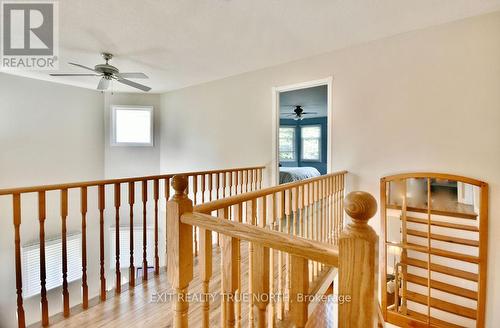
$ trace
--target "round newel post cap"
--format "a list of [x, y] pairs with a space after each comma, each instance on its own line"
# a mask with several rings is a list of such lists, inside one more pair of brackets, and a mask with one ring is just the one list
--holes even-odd
[[172, 182], [171, 184], [174, 190], [176, 195], [184, 195], [186, 189], [188, 185], [188, 180], [186, 176], [180, 175], [176, 175], [172, 178]]
[[370, 194], [366, 192], [358, 191], [349, 193], [344, 200], [344, 204], [345, 212], [357, 223], [365, 223], [376, 214], [377, 210], [377, 203], [375, 198]]

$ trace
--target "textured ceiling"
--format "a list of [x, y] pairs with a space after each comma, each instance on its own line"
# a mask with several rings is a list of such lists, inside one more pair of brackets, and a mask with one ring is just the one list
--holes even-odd
[[[140, 1], [124, 0], [59, 0], [60, 62], [60, 72], [82, 72], [77, 68], [65, 64], [70, 61], [92, 66], [101, 62], [100, 52], [107, 51], [117, 55], [111, 63], [123, 71], [142, 71], [151, 77], [146, 83], [154, 89], [150, 92], [161, 92], [201, 83], [298, 59], [368, 41], [488, 12], [500, 10], [500, 0], [316, 0], [312, 1], [296, 0], [144, 0]], [[95, 77], [65, 78], [49, 77], [46, 72], [13, 72], [15, 74], [91, 88], [95, 88], [99, 79]], [[135, 91], [131, 88], [114, 85], [114, 91]]]

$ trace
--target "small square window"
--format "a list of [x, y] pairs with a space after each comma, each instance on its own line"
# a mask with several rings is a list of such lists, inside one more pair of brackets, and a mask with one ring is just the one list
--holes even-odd
[[112, 106], [112, 127], [111, 144], [117, 146], [153, 146], [153, 107], [149, 106]]

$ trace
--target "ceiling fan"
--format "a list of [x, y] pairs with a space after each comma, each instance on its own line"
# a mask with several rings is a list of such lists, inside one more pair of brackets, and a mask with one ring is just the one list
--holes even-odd
[[97, 76], [101, 78], [97, 87], [97, 90], [107, 90], [109, 86], [111, 80], [115, 80], [121, 83], [141, 90], [146, 92], [151, 90], [151, 88], [141, 84], [129, 80], [126, 78], [143, 79], [149, 78], [143, 73], [120, 73], [118, 69], [107, 62], [112, 59], [113, 55], [109, 53], [103, 53], [101, 54], [105, 61], [105, 64], [98, 64], [93, 68], [89, 67], [79, 64], [69, 62], [69, 64], [82, 68], [89, 70], [96, 74], [62, 74], [58, 73], [50, 74], [52, 76]]
[[300, 120], [304, 119], [304, 115], [308, 115], [317, 114], [317, 112], [304, 112], [304, 110], [302, 107], [302, 105], [294, 105], [290, 107], [294, 107], [296, 108], [292, 111], [295, 113], [289, 113], [284, 115], [287, 116], [293, 116], [293, 119], [296, 120]]

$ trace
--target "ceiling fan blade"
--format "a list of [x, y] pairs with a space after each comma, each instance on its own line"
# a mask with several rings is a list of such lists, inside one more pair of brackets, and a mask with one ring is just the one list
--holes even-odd
[[107, 90], [109, 86], [110, 80], [107, 79], [103, 77], [99, 82], [98, 87], [97, 85], [97, 90]]
[[68, 74], [60, 73], [62, 74], [58, 73], [53, 73], [48, 75], [53, 76], [99, 76], [101, 75], [93, 74]]
[[319, 114], [316, 112], [304, 112], [301, 114]]
[[119, 82], [130, 86], [147, 92], [151, 90], [151, 88], [138, 83], [136, 83], [132, 81], [118, 77], [117, 76], [117, 81]]
[[117, 76], [121, 78], [126, 78], [143, 79], [147, 79], [149, 78], [146, 74], [138, 72], [133, 72], [135, 73], [120, 73], [114, 74]]
[[82, 65], [70, 62], [69, 63], [69, 64], [82, 68], [93, 71], [98, 73], [100, 73], [96, 71], [92, 68]]

